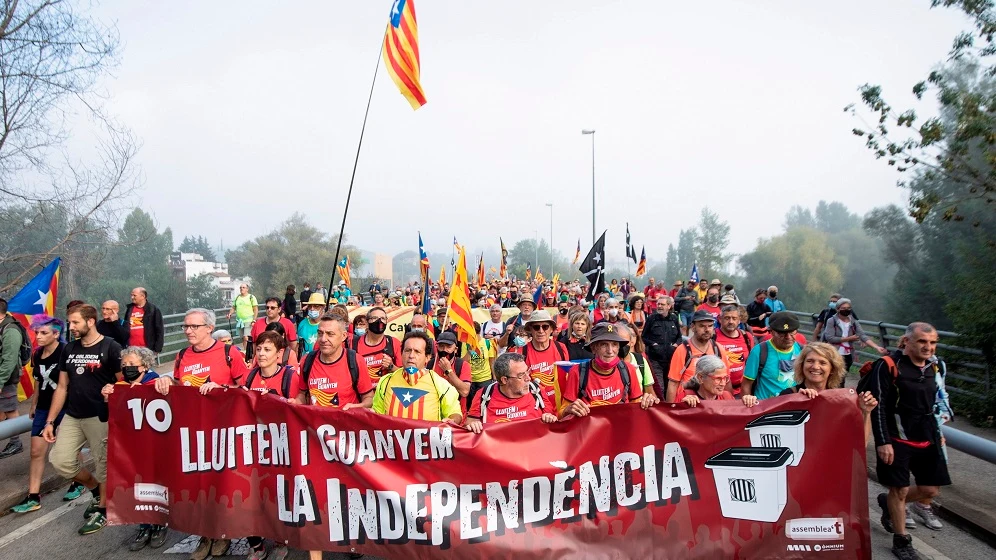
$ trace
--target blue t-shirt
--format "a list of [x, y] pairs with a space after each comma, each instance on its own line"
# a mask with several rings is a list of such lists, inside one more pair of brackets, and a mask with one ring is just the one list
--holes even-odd
[[311, 323], [310, 319], [305, 319], [298, 324], [297, 329], [297, 333], [298, 339], [302, 341], [304, 345], [304, 354], [313, 350], [317, 341], [317, 333], [319, 325], [318, 323], [314, 324]]
[[[777, 396], [784, 390], [795, 385], [794, 370], [794, 364], [802, 349], [798, 343], [794, 343], [791, 351], [785, 352], [777, 350], [770, 340], [751, 348], [744, 370], [744, 378], [754, 381], [753, 394], [759, 399], [763, 399]], [[767, 356], [763, 371], [757, 372], [760, 364], [760, 353], [763, 346], [767, 346]]]

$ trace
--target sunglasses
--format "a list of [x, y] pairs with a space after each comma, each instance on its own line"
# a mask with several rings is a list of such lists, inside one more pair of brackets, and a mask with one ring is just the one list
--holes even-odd
[[279, 309], [279, 306], [268, 306], [270, 305], [266, 306], [266, 309], [273, 310]]
[[532, 330], [541, 331], [553, 330], [552, 329], [551, 325], [547, 324], [539, 324], [530, 326], [531, 331]]

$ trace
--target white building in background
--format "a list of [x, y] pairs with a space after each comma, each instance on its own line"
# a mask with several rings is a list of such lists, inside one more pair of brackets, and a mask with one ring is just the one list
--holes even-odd
[[176, 279], [185, 283], [192, 278], [205, 274], [209, 275], [212, 279], [212, 283], [221, 291], [221, 300], [218, 304], [224, 306], [231, 302], [239, 292], [238, 287], [243, 282], [250, 283], [249, 278], [232, 278], [228, 270], [228, 263], [205, 261], [202, 255], [195, 253], [172, 252], [170, 256], [170, 267]]

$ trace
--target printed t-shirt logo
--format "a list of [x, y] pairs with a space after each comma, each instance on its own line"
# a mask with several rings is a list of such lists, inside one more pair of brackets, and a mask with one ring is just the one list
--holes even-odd
[[313, 405], [329, 407], [339, 407], [340, 405], [337, 388], [338, 382], [329, 382], [328, 378], [313, 378], [309, 380], [311, 399]]
[[392, 387], [391, 389], [393, 392], [394, 396], [403, 407], [407, 409], [413, 404], [421, 400], [429, 391], [405, 387]]

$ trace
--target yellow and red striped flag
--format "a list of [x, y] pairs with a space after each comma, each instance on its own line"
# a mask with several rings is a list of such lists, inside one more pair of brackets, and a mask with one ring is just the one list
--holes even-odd
[[504, 244], [502, 239], [500, 237], [501, 253], [501, 259], [499, 275], [501, 279], [507, 278], [507, 260], [508, 252]]
[[383, 45], [382, 56], [386, 67], [396, 85], [414, 109], [418, 109], [427, 102], [420, 81], [420, 64], [418, 40], [418, 30], [414, 4], [414, 0], [395, 0], [392, 6]]
[[460, 247], [457, 264], [447, 304], [447, 321], [454, 325], [458, 340], [465, 343], [474, 348], [479, 348], [476, 330], [474, 324], [469, 296], [468, 276], [465, 249]]
[[641, 255], [636, 274], [637, 277], [640, 277], [646, 274], [647, 263], [645, 251], [645, 247], [643, 247], [641, 251]]
[[477, 284], [479, 287], [484, 285], [486, 281], [486, 275], [485, 266], [483, 260], [483, 253], [481, 255], [477, 272]]

